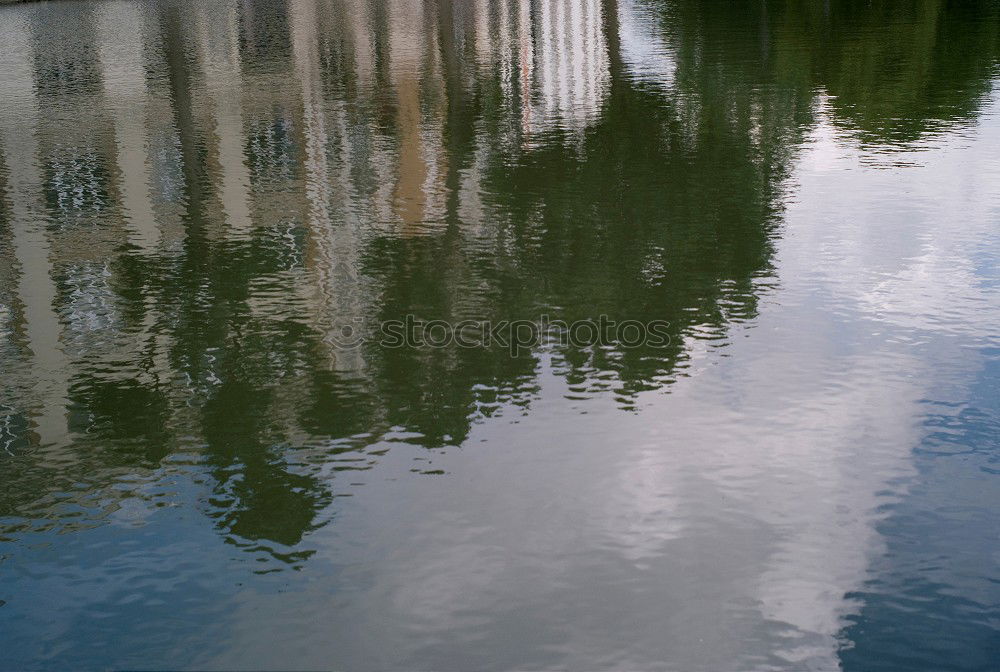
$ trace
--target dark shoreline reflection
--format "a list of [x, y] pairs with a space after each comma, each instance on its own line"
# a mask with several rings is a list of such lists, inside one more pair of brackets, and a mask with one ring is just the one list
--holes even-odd
[[[823, 104], [836, 129], [881, 160], [976, 121], [993, 84], [1000, 52], [1000, 9], [993, 3], [854, 1], [816, 3], [613, 0], [427, 2], [308, 0], [187, 3], [52, 3], [1, 8], [4, 74], [0, 74], [0, 454], [0, 539], [20, 544], [31, 532], [70, 531], [101, 525], [129, 493], [120, 484], [189, 468], [199, 474], [198, 508], [226, 542], [251, 552], [261, 572], [304, 568], [316, 551], [308, 536], [337, 516], [337, 497], [353, 495], [354, 478], [377, 467], [394, 442], [425, 448], [410, 471], [438, 476], [434, 451], [466, 443], [475, 424], [500, 416], [513, 420], [543, 402], [542, 371], [555, 371], [578, 406], [610, 395], [620, 412], [642, 412], [639, 396], [688, 375], [695, 346], [725, 356], [733, 325], [753, 326], [762, 299], [781, 288], [774, 261], [796, 157]], [[542, 348], [512, 359], [504, 349], [340, 347], [336, 336], [345, 324], [376, 324], [408, 315], [424, 320], [610, 319], [670, 322], [670, 347]], [[170, 506], [169, 495], [157, 491], [149, 506]]]

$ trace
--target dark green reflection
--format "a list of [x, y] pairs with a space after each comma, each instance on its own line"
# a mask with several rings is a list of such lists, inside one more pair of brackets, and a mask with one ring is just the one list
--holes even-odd
[[[205, 509], [227, 540], [282, 562], [299, 563], [310, 554], [303, 544], [350, 482], [342, 473], [370, 469], [379, 457], [366, 451], [389, 432], [411, 432], [413, 442], [430, 448], [463, 443], [474, 423], [497, 413], [530, 412], [548, 356], [575, 399], [610, 393], [629, 411], [641, 390], [666, 389], [686, 368], [693, 340], [724, 348], [730, 324], [754, 320], [761, 295], [774, 285], [772, 257], [797, 144], [813, 125], [820, 99], [827, 100], [834, 123], [866, 144], [899, 145], [975, 117], [996, 66], [1000, 17], [995, 3], [903, 2], [640, 2], [643, 34], [623, 33], [616, 1], [580, 7], [578, 41], [565, 42], [542, 3], [491, 5], [481, 17], [465, 2], [408, 5], [258, 1], [215, 12], [168, 1], [136, 13], [133, 67], [118, 71], [96, 8], [82, 3], [63, 24], [28, 23], [31, 67], [35, 148], [26, 154], [10, 143], [24, 120], [8, 118], [0, 144], [0, 290], [3, 312], [3, 449], [20, 460], [6, 474], [0, 509], [14, 531], [41, 519], [55, 528], [80, 522], [61, 518], [62, 505], [90, 502], [123, 475], [154, 470], [179, 455], [212, 475]], [[538, 348], [513, 359], [504, 348], [341, 348], [335, 336], [343, 324], [375, 324], [411, 315], [426, 320], [596, 319], [667, 321], [669, 347]], [[52, 303], [19, 291], [18, 245], [37, 251], [44, 243], [56, 299]], [[49, 314], [59, 331], [60, 352], [46, 354], [25, 340], [30, 317]], [[656, 71], [633, 59], [637, 39], [663, 46]], [[15, 241], [12, 213], [28, 213], [42, 235]], [[34, 383], [39, 360], [65, 358]], [[135, 115], [118, 111], [126, 93]], [[13, 182], [11, 163], [29, 168]], [[64, 416], [42, 413], [55, 403]], [[95, 504], [82, 519], [101, 517]]]

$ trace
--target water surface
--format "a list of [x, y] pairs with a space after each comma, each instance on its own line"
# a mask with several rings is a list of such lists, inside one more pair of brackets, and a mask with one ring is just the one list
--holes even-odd
[[[226, 0], [142, 2], [81, 0], [0, 7], [0, 667], [9, 668], [576, 670], [990, 670], [1000, 661], [1000, 11], [995, 2], [878, 1], [704, 3], [693, 0]], [[571, 344], [547, 337], [514, 357], [501, 345], [392, 348], [367, 334], [389, 320], [589, 320], [668, 322], [669, 345]]]

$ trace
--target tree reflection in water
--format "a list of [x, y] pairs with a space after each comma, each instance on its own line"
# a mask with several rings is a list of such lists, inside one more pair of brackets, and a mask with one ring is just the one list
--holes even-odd
[[[212, 475], [208, 512], [228, 541], [271, 557], [266, 567], [298, 566], [310, 553], [304, 537], [332, 516], [334, 496], [349, 493], [350, 472], [375, 468], [391, 435], [430, 448], [463, 443], [473, 424], [496, 414], [531, 413], [543, 365], [565, 377], [575, 398], [611, 394], [628, 411], [640, 390], [667, 389], [699, 350], [724, 347], [731, 324], [754, 320], [760, 299], [775, 283], [771, 260], [797, 143], [814, 123], [820, 97], [839, 127], [863, 143], [912, 147], [936, 132], [975, 117], [989, 86], [1000, 34], [997, 9], [961, 8], [942, 2], [712, 3], [597, 0], [409, 3], [291, 0], [191, 5], [176, 3], [61, 6], [71, 20], [47, 22], [44, 7], [27, 9], [3, 26], [4, 68], [26, 76], [5, 79], [0, 148], [0, 350], [4, 363], [0, 423], [3, 453], [19, 461], [0, 497], [9, 535], [43, 520], [56, 529], [95, 524], [115, 499], [119, 479], [185, 460]], [[423, 319], [611, 319], [667, 320], [673, 340], [670, 348], [574, 348], [549, 345], [513, 359], [501, 348], [385, 349], [371, 342], [356, 350], [338, 347], [335, 334], [343, 325], [403, 318], [408, 313]], [[76, 504], [90, 513], [67, 515]]]

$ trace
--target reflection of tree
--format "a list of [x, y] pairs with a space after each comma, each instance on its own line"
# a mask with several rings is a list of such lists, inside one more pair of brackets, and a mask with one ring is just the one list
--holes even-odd
[[[291, 362], [301, 355], [299, 341], [280, 328], [269, 339], [271, 325], [257, 325], [248, 310], [249, 284], [256, 275], [274, 270], [281, 260], [255, 241], [217, 241], [208, 235], [205, 158], [201, 155], [191, 70], [184, 60], [189, 48], [179, 7], [167, 5], [162, 15], [163, 50], [168, 66], [170, 92], [174, 105], [185, 181], [186, 231], [183, 250], [160, 285], [159, 304], [174, 307], [172, 363], [191, 383], [189, 403], [201, 408], [195, 421], [206, 457], [218, 482], [216, 503], [221, 528], [237, 538], [259, 543], [261, 548], [289, 561], [296, 557], [270, 547], [269, 542], [285, 546], [295, 546], [312, 526], [316, 512], [330, 500], [325, 488], [311, 476], [292, 472], [280, 450], [284, 427], [270, 421], [273, 397], [272, 382], [286, 376]], [[288, 138], [280, 121], [262, 128], [256, 142], [247, 142], [248, 164], [273, 176], [288, 152], [277, 151]], [[265, 59], [287, 42], [257, 37], [248, 43]]]
[[[99, 51], [84, 19], [75, 38], [86, 46], [64, 63], [56, 52], [33, 59], [39, 95], [62, 106], [53, 118], [39, 112], [39, 183], [13, 185], [8, 157], [0, 163], [0, 246], [9, 245], [11, 212], [30, 212], [19, 200], [34, 187], [53, 239], [55, 311], [70, 361], [66, 366], [70, 440], [16, 474], [2, 498], [4, 511], [25, 513], [50, 505], [54, 492], [85, 479], [105, 487], [123, 474], [152, 469], [177, 450], [196, 450], [212, 478], [211, 514], [228, 540], [288, 562], [333, 498], [336, 484], [317, 475], [370, 466], [356, 451], [391, 428], [404, 428], [429, 447], [464, 441], [474, 421], [508, 406], [527, 409], [538, 389], [538, 352], [512, 359], [504, 349], [384, 349], [370, 343], [359, 354], [339, 352], [330, 332], [353, 319], [538, 319], [612, 318], [669, 321], [671, 348], [555, 348], [556, 367], [577, 395], [609, 389], [628, 407], [639, 390], [662, 387], [682, 372], [694, 337], [724, 343], [731, 323], [754, 318], [761, 280], [768, 275], [783, 186], [797, 139], [810, 122], [817, 89], [828, 92], [835, 117], [877, 142], [914, 139], [941, 121], [973, 115], [996, 58], [998, 21], [976, 21], [945, 3], [758, 3], [644, 2], [646, 36], [619, 31], [624, 3], [590, 0], [544, 16], [527, 0], [431, 3], [414, 14], [404, 4], [291, 1], [233, 4], [232, 36], [199, 29], [178, 4], [158, 5], [135, 50], [150, 61], [117, 76], [150, 77], [148, 82], [116, 82], [148, 103], [151, 114], [126, 130], [148, 141], [128, 154], [130, 166], [144, 161], [150, 173], [125, 190], [115, 138], [124, 117], [102, 112]], [[30, 388], [31, 354], [23, 346], [24, 310], [3, 279], [23, 273], [5, 251], [0, 270], [0, 334], [6, 334], [0, 355], [15, 363], [1, 399], [0, 443], [25, 450], [40, 415], [18, 392]], [[625, 53], [635, 39], [657, 40], [661, 70], [640, 73]], [[235, 78], [224, 96], [206, 91], [222, 74]], [[154, 213], [157, 222], [122, 222], [134, 212]], [[222, 165], [241, 152], [246, 172]], [[205, 39], [232, 40], [220, 49], [205, 47]], [[564, 27], [579, 27], [590, 36], [578, 39]], [[69, 112], [86, 121], [66, 127]], [[117, 235], [130, 225], [142, 236]]]
[[[452, 143], [449, 184], [458, 184], [458, 173], [476, 168], [493, 200], [478, 216], [490, 226], [488, 243], [468, 232], [483, 221], [469, 221], [458, 197], [450, 200], [448, 232], [433, 240], [389, 237], [366, 256], [369, 274], [389, 279], [382, 318], [399, 318], [411, 311], [428, 320], [478, 316], [536, 319], [541, 311], [569, 320], [606, 314], [615, 319], [666, 319], [673, 325], [674, 347], [663, 352], [640, 348], [563, 352], [575, 390], [587, 391], [614, 373], [613, 388], [623, 395], [668, 381], [682, 357], [686, 331], [696, 328], [702, 338], [724, 339], [726, 324], [754, 317], [756, 280], [767, 272], [781, 186], [798, 133], [810, 121], [817, 84], [839, 96], [833, 106], [843, 119], [854, 119], [871, 138], [907, 139], [931, 126], [933, 118], [970, 115], [988, 84], [989, 67], [995, 58], [996, 22], [975, 22], [978, 48], [963, 58], [942, 37], [968, 20], [964, 13], [884, 3], [862, 8], [854, 3], [833, 3], [833, 8], [789, 3], [721, 5], [690, 2], [665, 4], [657, 11], [676, 58], [676, 81], [664, 91], [651, 87], [624, 70], [616, 32], [617, 4], [604, 4], [612, 80], [608, 101], [571, 152], [561, 142], [532, 143], [526, 126], [511, 126], [508, 116], [520, 113], [499, 103], [506, 93], [495, 89], [505, 69], [502, 62], [470, 91], [454, 82], [464, 81], [452, 46], [442, 46], [449, 96], [462, 96], [465, 106], [450, 105], [445, 125]], [[431, 409], [423, 425], [454, 430], [477, 404], [469, 391], [485, 384], [498, 390], [523, 388], [534, 363], [514, 364], [501, 353], [475, 353], [491, 366], [456, 348], [448, 351], [373, 353], [371, 359], [382, 366], [376, 380], [392, 380], [379, 395], [397, 408], [389, 419], [413, 423], [417, 407]], [[536, 52], [530, 64], [536, 72], [545, 69], [544, 52]], [[525, 53], [513, 51], [514, 78], [530, 71], [515, 61]], [[955, 99], [935, 102], [936, 90]], [[511, 91], [532, 91], [532, 84], [512, 87]], [[744, 29], [747, 21], [758, 24], [757, 32]], [[450, 15], [440, 24], [453, 31]], [[511, 132], [526, 136], [509, 143]], [[510, 149], [534, 144], [529, 152]]]
[[[537, 319], [542, 312], [569, 321], [606, 315], [616, 319], [669, 320], [675, 340], [671, 348], [563, 350], [560, 354], [574, 388], [585, 392], [609, 386], [625, 397], [668, 379], [683, 353], [684, 331], [693, 324], [722, 338], [727, 322], [754, 316], [753, 281], [767, 270], [776, 197], [787, 160], [787, 129], [795, 109], [785, 97], [756, 94], [746, 81], [691, 64], [689, 76], [697, 79], [701, 97], [694, 133], [679, 100], [665, 101], [623, 76], [614, 78], [601, 114], [582, 133], [571, 125], [565, 129], [575, 149], [567, 151], [557, 117], [552, 141], [540, 144], [528, 137], [540, 129], [516, 124], [513, 132], [526, 136], [511, 143], [508, 114], [521, 115], [496, 104], [491, 80], [476, 82], [483, 89], [461, 93], [471, 103], [462, 108], [448, 107], [447, 130], [466, 142], [453, 146], [449, 166], [456, 175], [472, 164], [482, 177], [478, 188], [494, 195], [471, 222], [460, 196], [449, 201], [448, 230], [436, 238], [387, 237], [369, 249], [366, 272], [387, 281], [380, 318], [391, 319], [414, 313], [425, 319]], [[393, 423], [417, 425], [429, 442], [464, 438], [471, 409], [484, 408], [478, 399], [484, 389], [495, 397], [530, 398], [534, 359], [511, 360], [502, 349], [472, 352], [456, 349], [371, 353]], [[544, 51], [532, 56], [535, 69], [545, 70]], [[593, 60], [614, 66], [621, 60], [613, 55]], [[532, 91], [532, 86], [517, 85], [515, 91]], [[447, 83], [464, 79], [446, 74]]]
[[[664, 32], [673, 36], [680, 49], [695, 49], [731, 72], [741, 72], [762, 85], [786, 87], [807, 95], [818, 89], [828, 92], [837, 120], [859, 130], [864, 140], [875, 143], [909, 141], [945, 122], [974, 115], [990, 85], [991, 72], [1000, 51], [1000, 12], [995, 3], [977, 2], [958, 4], [940, 0], [923, 1], [913, 0], [845, 0], [821, 3], [801, 3], [784, 0], [720, 4], [686, 0], [662, 6]], [[756, 32], [741, 28], [755, 24]]]
[[[874, 142], [896, 142], [913, 140], [942, 122], [969, 117], [975, 113], [989, 89], [991, 71], [1000, 52], [1000, 10], [995, 3], [972, 3], [958, 5], [941, 0], [933, 2], [894, 2], [883, 0], [871, 3], [848, 3], [829, 19], [830, 49], [816, 55], [818, 78], [834, 98], [833, 107], [841, 118], [860, 129], [865, 139]], [[865, 36], [863, 41], [853, 37], [859, 34]]]

